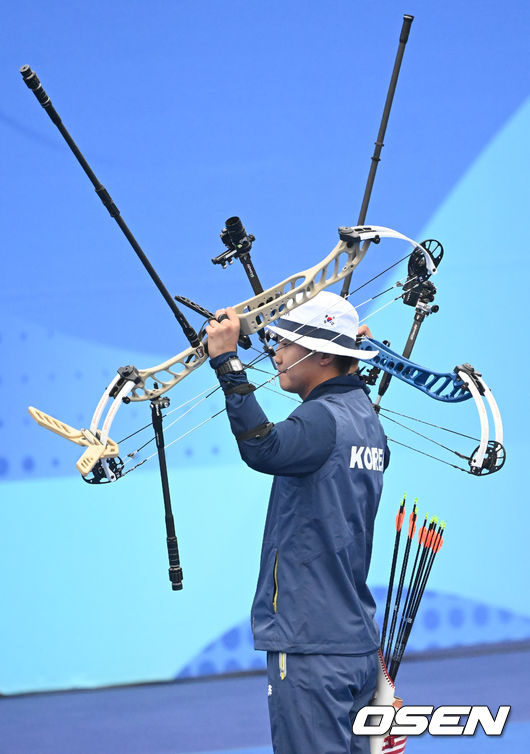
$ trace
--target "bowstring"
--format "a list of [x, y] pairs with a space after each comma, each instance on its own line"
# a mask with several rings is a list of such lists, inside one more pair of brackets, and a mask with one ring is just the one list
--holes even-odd
[[385, 416], [386, 419], [406, 429], [414, 434], [419, 436], [436, 445], [454, 454], [463, 459], [468, 459], [469, 457], [457, 451], [452, 449], [445, 445], [410, 427], [388, 416]]
[[380, 406], [380, 411], [389, 413], [429, 426], [440, 429], [447, 432], [478, 442], [480, 442], [479, 438], [474, 437], [440, 425], [433, 423], [402, 413]]
[[[206, 390], [194, 397], [197, 397], [207, 394], [199, 400], [194, 403], [190, 408], [165, 427], [164, 432], [173, 426], [203, 402], [213, 395], [222, 386], [218, 384], [215, 388]], [[252, 368], [259, 372], [271, 375], [271, 379], [256, 387], [256, 390], [263, 387], [278, 395], [293, 400], [298, 403], [302, 402], [292, 397], [281, 391], [276, 390], [266, 386], [269, 382], [277, 378], [278, 375], [272, 374], [266, 370], [255, 368], [251, 362], [250, 364], [245, 365], [245, 369]], [[195, 427], [169, 443], [164, 445], [165, 448], [178, 441], [225, 411], [227, 409], [222, 409]], [[142, 450], [148, 445], [155, 440], [155, 435], [146, 442], [133, 451], [127, 454], [129, 459], [124, 462], [124, 467]], [[164, 414], [162, 418], [167, 416], [191, 402], [193, 398], [187, 401], [172, 411]], [[153, 426], [149, 424], [136, 431], [120, 442], [122, 442], [143, 430]], [[140, 465], [158, 454], [153, 454], [136, 465]], [[131, 467], [126, 473], [133, 470]]]
[[440, 462], [453, 468], [461, 471], [468, 474], [471, 473], [466, 469], [433, 455], [414, 447], [394, 439], [387, 436], [387, 439], [395, 444], [405, 447], [418, 453]]

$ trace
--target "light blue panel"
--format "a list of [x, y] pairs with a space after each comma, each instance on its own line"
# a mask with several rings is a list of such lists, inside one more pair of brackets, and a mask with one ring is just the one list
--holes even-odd
[[[492, 477], [472, 478], [400, 448], [393, 448], [393, 459], [386, 477], [383, 510], [379, 518], [371, 578], [374, 583], [385, 583], [393, 538], [392, 516], [404, 491], [419, 497], [420, 515], [430, 512], [447, 521], [446, 541], [432, 575], [431, 588], [478, 600], [530, 617], [527, 566], [526, 496], [523, 477], [529, 450], [526, 429], [528, 413], [523, 385], [529, 366], [529, 353], [525, 341], [528, 322], [526, 279], [528, 260], [525, 247], [528, 187], [530, 104], [528, 100], [484, 151], [420, 235], [442, 239], [447, 252], [435, 281], [439, 289], [440, 312], [426, 320], [414, 353], [417, 361], [443, 370], [468, 360], [481, 372], [496, 397], [504, 420], [507, 461], [504, 469]], [[472, 406], [438, 407], [397, 385], [385, 402], [389, 407], [474, 435], [479, 425]], [[388, 316], [376, 324], [386, 336], [403, 323]], [[389, 435], [414, 444], [414, 438], [385, 423]], [[439, 441], [453, 443], [460, 439], [438, 432]], [[444, 451], [424, 444], [423, 449], [436, 455]], [[460, 447], [474, 447], [471, 441], [461, 440]]]
[[[3, 655], [0, 688], [2, 693], [70, 687], [83, 687], [169, 678], [217, 635], [247, 618], [256, 578], [260, 537], [263, 526], [267, 480], [238, 466], [219, 468], [216, 473], [181, 469], [173, 484], [175, 517], [184, 574], [184, 590], [172, 593], [168, 578], [163, 511], [157, 469], [123, 479], [117, 484], [93, 488], [74, 477], [38, 482], [13, 482], [2, 485], [1, 530], [10, 534], [0, 552], [0, 572], [10, 575], [3, 587], [4, 605], [10, 605], [2, 624], [3, 643], [11, 650]], [[219, 490], [232, 490], [232, 495], [219, 494]]]
[[[528, 639], [530, 635], [530, 618], [479, 602], [437, 592], [426, 589], [406, 649], [407, 654], [428, 651], [434, 649], [445, 649], [457, 647], [469, 647], [481, 643], [500, 643]], [[253, 650], [253, 639], [247, 618], [211, 643], [180, 670], [176, 677], [180, 678], [266, 669], [266, 653]], [[379, 625], [383, 624], [385, 604], [388, 586], [371, 586], [372, 592], [377, 604], [376, 618]], [[403, 590], [403, 602], [406, 596], [406, 589]]]

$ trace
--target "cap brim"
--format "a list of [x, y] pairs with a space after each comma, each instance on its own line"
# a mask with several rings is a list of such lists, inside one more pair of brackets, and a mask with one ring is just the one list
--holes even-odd
[[286, 340], [297, 344], [311, 351], [321, 352], [329, 354], [345, 356], [358, 359], [367, 360], [373, 358], [379, 354], [379, 350], [364, 350], [347, 348], [332, 341], [306, 336], [297, 335], [296, 332], [289, 331], [278, 327], [268, 325], [266, 329]]

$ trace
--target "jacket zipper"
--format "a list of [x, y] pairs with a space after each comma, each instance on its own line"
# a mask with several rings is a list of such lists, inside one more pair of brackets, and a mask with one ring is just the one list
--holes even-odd
[[278, 558], [279, 554], [277, 549], [276, 553], [274, 567], [273, 572], [274, 586], [273, 601], [273, 605], [274, 613], [278, 612], [277, 611], [278, 586], [277, 576]]
[[[277, 571], [279, 555], [279, 551], [277, 549], [275, 559], [273, 573], [274, 584], [273, 605], [274, 613], [278, 612], [277, 611], [278, 585]], [[286, 652], [279, 652], [279, 661], [280, 679], [283, 680], [285, 679], [287, 674]]]

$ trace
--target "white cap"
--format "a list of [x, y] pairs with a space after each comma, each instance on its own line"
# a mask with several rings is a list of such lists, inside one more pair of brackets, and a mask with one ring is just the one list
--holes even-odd
[[267, 326], [267, 330], [291, 342], [295, 342], [308, 350], [357, 358], [369, 359], [377, 355], [378, 351], [359, 350], [355, 345], [359, 326], [359, 319], [356, 309], [345, 298], [328, 291], [321, 291], [312, 299], [304, 303], [277, 319], [274, 326]]

